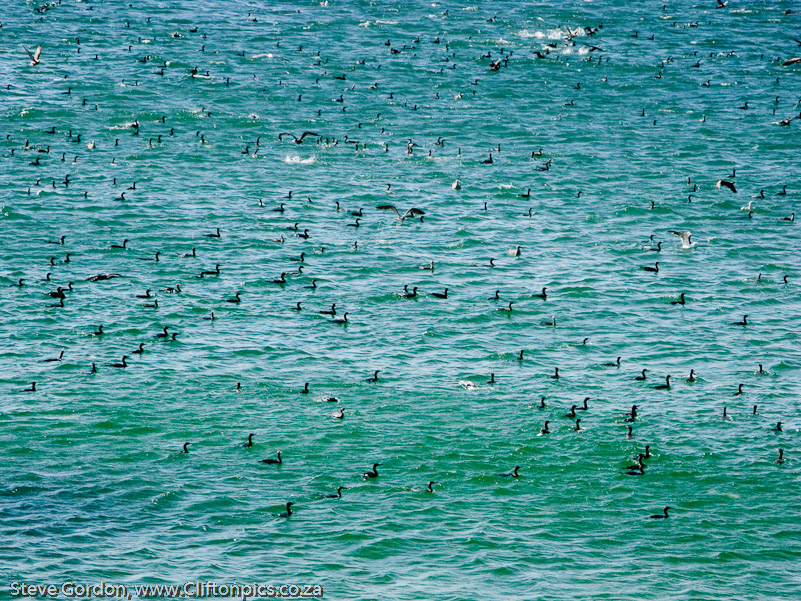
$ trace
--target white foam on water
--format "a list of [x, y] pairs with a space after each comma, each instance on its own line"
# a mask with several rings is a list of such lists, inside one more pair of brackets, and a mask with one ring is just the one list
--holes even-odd
[[283, 162], [287, 164], [303, 164], [308, 165], [316, 163], [316, 155], [303, 159], [297, 155], [288, 155], [283, 158]]

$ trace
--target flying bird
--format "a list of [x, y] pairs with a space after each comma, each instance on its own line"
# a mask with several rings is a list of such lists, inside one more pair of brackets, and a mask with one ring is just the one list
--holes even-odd
[[293, 133], [285, 132], [279, 134], [279, 140], [283, 140], [283, 136], [291, 136], [295, 144], [301, 144], [306, 136], [310, 135], [313, 136], [318, 136], [319, 134], [312, 132], [307, 131], [302, 133], [300, 137], [296, 137]]
[[669, 234], [670, 233], [677, 236], [681, 239], [682, 249], [687, 249], [691, 248], [698, 244], [691, 241], [691, 232], [687, 231], [683, 232], [673, 231], [675, 230], [669, 230]]
[[715, 187], [719, 189], [722, 187], [725, 187], [729, 189], [734, 193], [738, 192], [737, 191], [733, 182], [726, 180], [720, 180], [716, 182]]
[[39, 45], [33, 53], [24, 46], [23, 47], [30, 58], [31, 60], [30, 66], [34, 66], [40, 64], [40, 58], [42, 47]]
[[410, 208], [402, 216], [394, 205], [380, 205], [376, 207], [379, 210], [391, 210], [395, 212], [397, 216], [399, 222], [402, 223], [409, 216], [414, 216], [423, 215], [426, 213], [424, 211], [417, 208]]

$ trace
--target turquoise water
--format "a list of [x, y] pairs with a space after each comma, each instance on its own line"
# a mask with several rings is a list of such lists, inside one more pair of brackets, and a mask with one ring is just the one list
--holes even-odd
[[[320, 584], [332, 599], [791, 599], [800, 597], [799, 400], [799, 225], [782, 219], [799, 209], [799, 121], [777, 124], [801, 112], [799, 67], [781, 64], [801, 52], [789, 38], [801, 23], [795, 3], [672, 3], [574, 2], [568, 3], [278, 2], [128, 3], [64, 1], [39, 15], [32, 4], [15, 0], [0, 7], [0, 194], [2, 279], [0, 380], [0, 569], [4, 599], [10, 582], [164, 583], [196, 581]], [[642, 477], [624, 473], [647, 444], [652, 452]], [[579, 433], [564, 414], [590, 396]], [[400, 224], [385, 203], [426, 212]], [[697, 246], [685, 250], [669, 230], [691, 231]], [[32, 67], [21, 45], [43, 47], [40, 64]], [[63, 306], [46, 294], [72, 281]], [[277, 134], [313, 131], [299, 146]], [[640, 408], [629, 439], [625, 420], [634, 403]], [[346, 326], [319, 315], [333, 303]], [[276, 517], [288, 500], [296, 503], [290, 519]], [[714, 186], [718, 179], [734, 180], [738, 193]], [[121, 277], [94, 283], [85, 278], [111, 272]], [[403, 286], [420, 288], [416, 299], [402, 298]], [[666, 506], [672, 507], [669, 520], [650, 520]], [[603, 25], [593, 36], [567, 31]], [[281, 449], [283, 465], [262, 464]], [[378, 461], [378, 479], [360, 477]], [[497, 476], [519, 465], [519, 479]], [[320, 499], [344, 485], [342, 499]], [[166, 325], [176, 340], [156, 338]], [[654, 389], [672, 374], [671, 390]], [[658, 274], [640, 269], [659, 260]], [[127, 354], [127, 369], [110, 367]], [[488, 64], [509, 57], [496, 73]]]

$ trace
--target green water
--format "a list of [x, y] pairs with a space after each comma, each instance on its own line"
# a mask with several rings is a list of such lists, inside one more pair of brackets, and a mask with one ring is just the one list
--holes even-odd
[[[331, 599], [796, 599], [801, 597], [798, 457], [799, 367], [799, 225], [782, 219], [799, 209], [799, 121], [777, 124], [801, 112], [799, 67], [780, 64], [801, 52], [789, 38], [801, 29], [797, 3], [739, 3], [717, 11], [713, 2], [436, 3], [410, 2], [137, 3], [64, 1], [39, 15], [35, 4], [13, 0], [0, 7], [0, 282], [0, 383], [0, 598], [10, 598], [10, 582], [177, 583], [192, 581], [320, 584]], [[642, 477], [624, 473], [647, 444], [652, 452]], [[399, 224], [385, 203], [426, 212]], [[579, 432], [565, 414], [588, 397]], [[685, 250], [669, 230], [691, 231], [697, 246]], [[40, 65], [32, 66], [21, 45], [43, 47]], [[63, 306], [46, 294], [72, 282]], [[277, 134], [313, 131], [299, 146]], [[640, 408], [629, 439], [625, 420], [634, 403]], [[318, 314], [333, 304], [347, 326]], [[735, 181], [737, 193], [713, 186], [720, 178]], [[296, 503], [290, 519], [276, 517], [288, 500]], [[92, 283], [85, 278], [111, 272], [121, 277]], [[402, 298], [404, 285], [419, 288], [416, 299]], [[593, 36], [566, 31], [603, 25]], [[672, 507], [669, 520], [650, 520], [666, 506]], [[283, 465], [262, 464], [281, 449]], [[361, 478], [378, 461], [378, 479]], [[344, 486], [341, 500], [321, 498]], [[176, 340], [156, 338], [166, 325]], [[671, 390], [654, 389], [671, 374]], [[520, 478], [499, 477], [519, 465]], [[659, 260], [658, 274], [640, 269]], [[509, 57], [496, 73], [488, 64]]]

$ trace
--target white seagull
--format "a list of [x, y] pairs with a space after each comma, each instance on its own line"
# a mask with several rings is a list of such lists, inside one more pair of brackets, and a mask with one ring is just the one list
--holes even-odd
[[34, 66], [40, 63], [40, 58], [42, 47], [39, 45], [33, 53], [24, 46], [23, 47], [30, 58], [31, 60], [30, 66]]
[[674, 231], [673, 229], [668, 232], [677, 236], [681, 239], [682, 249], [688, 249], [693, 247], [698, 244], [691, 241], [691, 232], [687, 231], [683, 232]]

